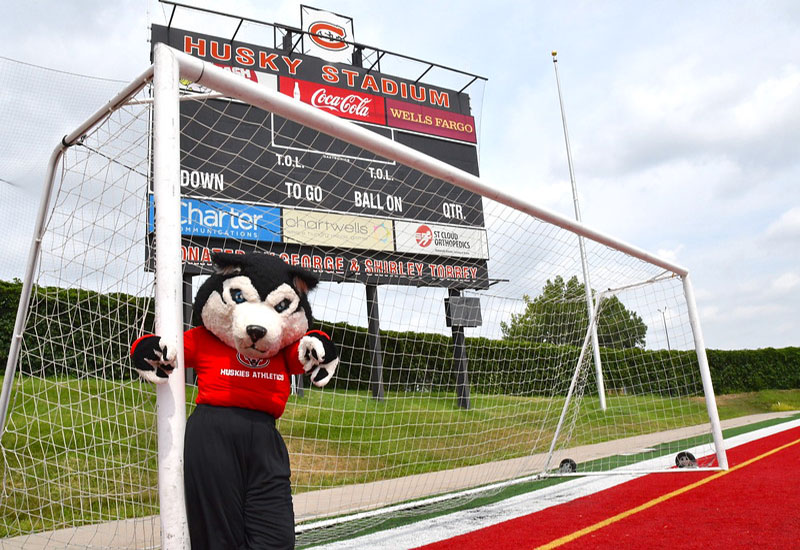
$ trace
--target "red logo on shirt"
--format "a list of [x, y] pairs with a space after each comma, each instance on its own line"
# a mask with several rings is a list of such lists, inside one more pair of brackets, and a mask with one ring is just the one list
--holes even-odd
[[268, 366], [270, 362], [270, 358], [250, 358], [246, 357], [239, 353], [237, 353], [237, 359], [239, 363], [246, 367], [254, 369], [259, 369]]

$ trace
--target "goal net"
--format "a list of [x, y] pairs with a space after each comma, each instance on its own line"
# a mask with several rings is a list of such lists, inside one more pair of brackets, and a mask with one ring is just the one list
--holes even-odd
[[[310, 297], [315, 319], [340, 348], [341, 364], [334, 380], [322, 390], [295, 379], [292, 397], [278, 425], [290, 451], [299, 547], [377, 527], [386, 520], [443, 512], [501, 492], [508, 484], [533, 483], [545, 476], [683, 471], [675, 466], [678, 453], [690, 452], [697, 468], [727, 468], [691, 285], [685, 270], [558, 215], [495, 191], [481, 180], [404, 145], [404, 136], [338, 119], [277, 92], [170, 50], [158, 49], [156, 75], [162, 58], [177, 59], [185, 87], [152, 88], [149, 71], [64, 141], [63, 153], [54, 155], [52, 186], [43, 204], [4, 380], [2, 449], [3, 487], [0, 532], [4, 547], [159, 547], [166, 520], [163, 468], [177, 469], [159, 432], [174, 416], [179, 434], [184, 412], [191, 413], [195, 391], [190, 372], [178, 382], [176, 407], [163, 407], [165, 395], [135, 377], [128, 360], [129, 346], [139, 335], [166, 330], [159, 304], [169, 280], [179, 309], [211, 270], [214, 250], [266, 252], [316, 272], [322, 282]], [[182, 189], [174, 211], [161, 198], [159, 155], [176, 161], [165, 182]], [[180, 139], [154, 115], [154, 103], [180, 112]], [[590, 316], [579, 239], [583, 239], [592, 306]], [[161, 259], [171, 254], [183, 262], [176, 270]], [[174, 240], [161, 240], [157, 231], [173, 231]]]

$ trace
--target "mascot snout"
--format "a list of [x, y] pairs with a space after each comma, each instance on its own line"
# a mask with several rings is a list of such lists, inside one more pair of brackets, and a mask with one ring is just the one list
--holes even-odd
[[247, 333], [254, 345], [256, 343], [267, 334], [267, 329], [259, 325], [249, 325], [245, 328]]
[[[269, 304], [245, 302], [235, 305], [231, 317], [231, 325], [230, 332], [233, 338], [234, 347], [241, 353], [247, 356], [255, 358], [269, 357], [275, 354], [286, 345], [283, 336], [285, 321]], [[308, 329], [307, 323], [302, 322], [297, 328], [300, 335], [304, 334]], [[302, 314], [303, 321], [306, 315]]]

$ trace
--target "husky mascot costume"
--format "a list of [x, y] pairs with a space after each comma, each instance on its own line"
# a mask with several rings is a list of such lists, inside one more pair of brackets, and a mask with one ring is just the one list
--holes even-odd
[[[194, 327], [184, 333], [184, 365], [195, 370], [198, 385], [197, 406], [186, 423], [184, 467], [187, 514], [193, 550], [294, 549], [294, 516], [290, 486], [290, 469], [287, 448], [274, 423], [283, 412], [290, 393], [290, 376], [308, 373], [313, 384], [324, 387], [333, 376], [338, 362], [337, 350], [326, 333], [310, 329], [313, 320], [307, 294], [319, 282], [311, 273], [283, 262], [279, 257], [263, 254], [214, 254], [217, 271], [199, 288], [194, 305]], [[137, 339], [131, 350], [134, 367], [144, 380], [163, 384], [175, 366], [177, 353], [154, 334]]]

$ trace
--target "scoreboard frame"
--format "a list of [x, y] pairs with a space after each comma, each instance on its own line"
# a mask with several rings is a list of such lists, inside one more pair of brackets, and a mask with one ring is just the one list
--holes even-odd
[[[181, 102], [182, 132], [181, 184], [182, 198], [182, 254], [187, 275], [209, 272], [211, 252], [232, 249], [228, 237], [238, 239], [234, 251], [274, 252], [288, 262], [314, 270], [321, 280], [470, 289], [488, 288], [488, 248], [481, 196], [427, 176], [314, 132], [314, 144], [303, 144], [304, 132], [301, 126], [275, 115], [225, 99], [207, 99], [203, 102]], [[246, 43], [172, 27], [152, 26], [152, 44], [161, 42], [360, 125], [478, 176], [477, 134], [467, 93], [388, 75], [353, 65], [333, 62], [300, 53]], [[316, 235], [312, 230], [293, 235], [287, 222], [298, 219], [306, 226], [352, 228], [362, 223], [388, 233], [377, 239], [356, 242]], [[223, 145], [203, 143], [212, 120], [225, 121], [212, 113], [224, 111], [243, 123], [226, 128], [221, 121], [215, 131], [230, 135]], [[256, 213], [279, 211], [280, 228], [259, 228], [250, 239], [242, 228]], [[201, 212], [208, 212], [209, 220], [225, 219], [227, 210], [245, 217], [238, 227], [205, 228]], [[344, 162], [360, 165], [361, 171], [337, 170], [357, 177], [324, 177]], [[396, 184], [406, 178], [431, 180], [414, 190]], [[241, 157], [246, 169], [226, 169], [232, 156]], [[292, 136], [292, 143], [281, 140], [287, 133]], [[221, 213], [213, 217], [214, 207]]]

